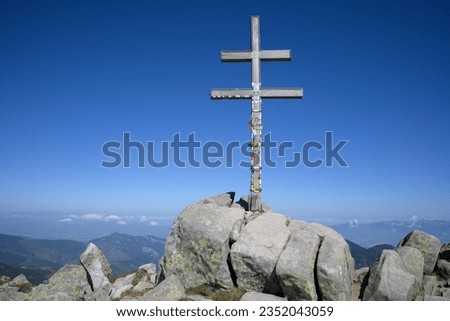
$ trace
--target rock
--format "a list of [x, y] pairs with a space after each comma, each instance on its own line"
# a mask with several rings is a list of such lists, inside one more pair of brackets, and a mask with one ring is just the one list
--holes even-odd
[[437, 274], [443, 278], [443, 279], [448, 280], [450, 279], [450, 262], [443, 259], [439, 259], [437, 262], [436, 268], [437, 270]]
[[285, 248], [279, 258], [276, 267], [276, 274], [278, 278], [285, 297], [289, 300], [317, 300], [317, 295], [314, 276], [315, 265], [317, 254], [321, 241], [318, 235], [297, 227], [294, 221], [289, 226], [291, 236]]
[[233, 203], [235, 195], [235, 192], [229, 192], [227, 193], [218, 195], [204, 199], [198, 202], [200, 204], [214, 204], [220, 207], [230, 207]]
[[157, 284], [146, 281], [141, 281], [133, 287], [132, 291], [134, 295], [141, 295], [147, 292], [155, 287], [156, 285]]
[[450, 262], [450, 243], [445, 243], [441, 248], [439, 255], [439, 259], [442, 259]]
[[250, 291], [276, 293], [281, 290], [275, 275], [275, 268], [277, 261], [287, 242], [290, 235], [287, 216], [270, 212], [260, 215], [246, 225], [243, 229], [240, 238], [232, 245], [230, 254], [233, 268], [237, 278], [237, 283], [239, 288], [245, 291]]
[[133, 283], [138, 283], [143, 280], [153, 283], [156, 283], [157, 273], [156, 269], [156, 265], [152, 263], [151, 263], [140, 266], [138, 269], [138, 272], [135, 279], [134, 278]]
[[106, 258], [102, 252], [98, 248], [94, 243], [90, 243], [84, 252], [80, 255], [80, 261], [82, 265], [86, 271], [88, 275], [88, 279], [93, 291], [96, 291], [100, 289], [106, 289], [106, 292], [109, 292], [111, 288], [111, 285], [108, 278], [109, 278], [112, 272], [111, 268]]
[[87, 279], [87, 275], [85, 269], [79, 265], [66, 265], [59, 270], [49, 278], [47, 284], [41, 284], [34, 288], [31, 294], [30, 300], [51, 301], [76, 301], [85, 300], [86, 296], [92, 293], [91, 287]]
[[141, 300], [146, 301], [174, 301], [179, 300], [185, 297], [185, 289], [182, 283], [178, 277], [174, 275], [169, 276], [152, 290], [148, 292], [142, 296]]
[[433, 271], [436, 264], [441, 247], [440, 241], [436, 237], [421, 231], [415, 230], [409, 234], [400, 242], [399, 246], [409, 246], [417, 249], [422, 252], [424, 259], [424, 273], [430, 276]]
[[416, 277], [406, 271], [403, 263], [398, 253], [392, 250], [383, 250], [378, 260], [370, 269], [369, 274], [368, 283], [364, 289], [362, 299], [365, 301], [410, 301], [415, 299], [418, 285]]
[[1, 286], [11, 281], [10, 277], [2, 275], [1, 277], [0, 275], [0, 286]]
[[450, 289], [446, 288], [442, 293], [442, 296], [445, 298], [450, 300]]
[[137, 273], [133, 273], [117, 279], [112, 286], [110, 296], [112, 300], [118, 300], [125, 295], [125, 294], [133, 289], [133, 281], [135, 278]]
[[232, 208], [224, 206], [218, 206], [215, 202], [203, 201], [187, 207], [176, 219], [169, 234], [166, 244], [165, 253], [161, 262], [162, 278], [174, 275], [178, 276], [185, 288], [192, 288], [204, 284], [210, 284], [225, 289], [233, 288], [233, 282], [227, 261], [230, 251], [230, 239], [236, 239], [236, 231], [240, 231], [242, 225], [244, 221], [244, 210], [239, 208]]
[[32, 287], [31, 283], [27, 280], [25, 276], [21, 274], [12, 280], [0, 286], [0, 301], [22, 301], [29, 300], [29, 293]]
[[425, 275], [423, 278], [423, 286], [424, 296], [433, 296], [437, 295], [438, 291], [438, 283], [436, 277], [437, 276], [429, 276]]
[[354, 265], [349, 266], [349, 259], [351, 256], [346, 241], [342, 239], [328, 236], [325, 236], [320, 246], [317, 261], [316, 270], [318, 283], [319, 297], [320, 299], [328, 301], [346, 301], [351, 300], [351, 289], [354, 276], [354, 272], [352, 272]]
[[430, 296], [427, 295], [424, 297], [424, 301], [450, 301], [450, 299], [440, 296]]
[[355, 270], [355, 277], [354, 281], [359, 283], [363, 283], [364, 279], [368, 273], [369, 271], [369, 267], [365, 267]]
[[18, 293], [19, 292], [26, 293], [30, 293], [32, 290], [33, 286], [23, 274], [20, 274], [8, 283], [9, 286], [12, 287], [17, 288]]
[[418, 286], [421, 287], [422, 283], [423, 276], [424, 270], [424, 259], [422, 253], [418, 249], [408, 246], [405, 246], [394, 249], [399, 255], [404, 265], [406, 271], [415, 276], [418, 282]]
[[247, 292], [241, 297], [240, 301], [286, 301], [286, 298], [281, 297], [269, 294], [262, 293], [256, 292]]

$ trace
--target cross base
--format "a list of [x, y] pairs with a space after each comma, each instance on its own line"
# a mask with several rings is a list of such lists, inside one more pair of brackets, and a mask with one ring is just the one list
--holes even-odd
[[262, 212], [262, 207], [261, 194], [259, 193], [253, 193], [250, 195], [249, 202], [249, 210], [253, 212]]

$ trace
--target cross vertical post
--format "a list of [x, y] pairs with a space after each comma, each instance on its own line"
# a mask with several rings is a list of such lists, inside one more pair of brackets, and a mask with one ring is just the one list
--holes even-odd
[[261, 61], [288, 61], [292, 58], [290, 50], [261, 50], [260, 41], [260, 33], [259, 16], [251, 16], [251, 51], [221, 51], [221, 60], [224, 62], [251, 62], [252, 71], [251, 78], [252, 83], [249, 89], [244, 88], [228, 89], [211, 89], [211, 99], [251, 99], [252, 105], [249, 127], [251, 131], [251, 174], [249, 206], [249, 210], [253, 212], [262, 212], [262, 203], [261, 196], [262, 186], [261, 181], [262, 123], [262, 98], [303, 98], [303, 88], [261, 88]]

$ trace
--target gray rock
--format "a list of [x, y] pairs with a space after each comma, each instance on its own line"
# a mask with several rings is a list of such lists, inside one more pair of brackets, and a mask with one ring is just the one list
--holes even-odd
[[408, 246], [405, 246], [394, 249], [399, 255], [404, 265], [405, 270], [411, 274], [415, 276], [418, 282], [418, 286], [421, 287], [422, 283], [424, 267], [424, 259], [422, 253], [418, 249]]
[[105, 288], [108, 293], [111, 289], [111, 285], [108, 278], [109, 278], [112, 272], [111, 268], [106, 258], [102, 252], [98, 248], [94, 243], [90, 243], [84, 252], [80, 255], [80, 261], [82, 265], [88, 274], [88, 279], [93, 291]]
[[272, 293], [276, 293], [281, 289], [274, 273], [277, 261], [289, 238], [290, 234], [287, 217], [283, 215], [270, 212], [259, 216], [247, 224], [243, 229], [240, 238], [231, 246], [231, 262], [237, 278], [237, 283], [239, 288], [245, 291], [251, 291]]
[[450, 243], [445, 243], [447, 244], [442, 245], [439, 255], [439, 259], [442, 259], [450, 262]]
[[112, 300], [118, 300], [122, 297], [126, 295], [125, 294], [133, 289], [133, 281], [135, 278], [137, 273], [133, 273], [117, 279], [116, 280], [112, 286], [110, 296]]
[[[353, 280], [355, 277], [355, 270], [354, 266], [355, 266], [354, 260], [351, 254], [350, 249], [344, 238], [339, 233], [332, 229], [328, 227], [318, 223], [306, 223], [302, 221], [295, 221], [299, 223], [295, 223], [303, 229], [315, 233], [320, 236], [323, 241], [326, 236], [330, 238], [336, 239], [336, 244], [343, 248], [344, 253], [342, 257], [345, 257], [346, 264], [342, 265], [342, 269], [347, 271], [350, 275], [350, 280]], [[351, 288], [351, 283], [350, 285], [346, 284]], [[325, 288], [327, 286], [324, 284]], [[317, 263], [320, 264], [320, 262]]]
[[148, 264], [144, 265], [143, 265], [139, 267], [138, 271], [135, 276], [132, 283], [134, 285], [136, 285], [141, 282], [147, 282], [151, 283], [156, 284], [157, 273], [155, 264], [151, 263]]
[[417, 249], [421, 251], [424, 258], [424, 273], [430, 276], [433, 271], [436, 264], [441, 247], [440, 241], [434, 236], [418, 230], [415, 230], [409, 234], [400, 242], [399, 246], [409, 246]]
[[438, 292], [438, 283], [436, 277], [437, 276], [429, 276], [425, 275], [423, 278], [423, 288], [424, 296], [436, 296]]
[[220, 207], [230, 207], [233, 203], [235, 195], [235, 192], [230, 192], [222, 194], [221, 194], [211, 197], [202, 200], [197, 203], [201, 204], [214, 204]]
[[210, 284], [225, 289], [233, 288], [233, 283], [227, 261], [230, 250], [229, 244], [233, 234], [244, 222], [244, 210], [239, 208], [220, 207], [215, 202], [202, 202], [187, 207], [176, 219], [166, 242], [165, 254], [161, 262], [162, 276], [167, 277], [173, 275], [177, 275], [186, 288], [196, 287], [203, 284]]
[[34, 288], [30, 296], [30, 300], [49, 301], [76, 301], [85, 300], [87, 295], [92, 293], [91, 287], [87, 279], [87, 275], [85, 269], [79, 265], [66, 265], [51, 276], [46, 284], [41, 284]]
[[416, 277], [406, 271], [403, 263], [398, 253], [392, 250], [383, 250], [378, 261], [374, 263], [369, 272], [368, 284], [363, 290], [363, 301], [410, 301], [415, 299], [418, 285]]
[[354, 281], [359, 283], [363, 283], [364, 279], [368, 273], [369, 271], [369, 267], [365, 267], [355, 270], [355, 277]]
[[424, 297], [424, 301], [450, 301], [450, 299], [440, 296], [430, 296], [427, 295]]
[[317, 300], [317, 295], [314, 276], [315, 265], [317, 254], [321, 241], [317, 234], [298, 228], [293, 221], [289, 227], [291, 236], [285, 248], [279, 258], [276, 267], [276, 274], [279, 280], [285, 297], [289, 300]]
[[134, 295], [141, 295], [147, 292], [155, 287], [157, 285], [154, 283], [143, 280], [139, 282], [133, 287], [132, 291]]
[[151, 263], [140, 266], [138, 269], [138, 272], [145, 271], [146, 273], [149, 277], [149, 281], [155, 283], [156, 281], [157, 271], [156, 266], [154, 263]]
[[185, 289], [182, 283], [178, 277], [174, 275], [169, 276], [157, 286], [152, 290], [151, 290], [142, 296], [141, 300], [146, 301], [174, 301], [179, 300], [185, 297]]
[[444, 288], [446, 289], [442, 292], [442, 296], [447, 299], [450, 299], [450, 289], [448, 288]]
[[443, 278], [443, 279], [448, 280], [450, 279], [450, 262], [446, 260], [442, 259], [439, 259], [437, 262], [436, 268], [437, 270], [437, 274]]
[[26, 293], [30, 293], [32, 290], [33, 286], [23, 274], [20, 274], [8, 283], [8, 286], [17, 288], [18, 292]]
[[2, 275], [1, 277], [0, 275], [0, 286], [1, 286], [11, 281], [11, 279], [7, 276]]
[[0, 301], [22, 301], [29, 300], [29, 293], [32, 287], [32, 286], [26, 278], [25, 276], [21, 274], [12, 280], [0, 286]]
[[320, 299], [328, 301], [347, 301], [352, 299], [351, 291], [354, 274], [354, 265], [349, 265], [349, 259], [353, 260], [350, 253], [348, 246], [345, 240], [338, 238], [327, 236], [325, 236], [320, 246], [317, 261], [316, 270], [318, 283], [319, 297]]
[[256, 292], [247, 292], [241, 297], [240, 301], [287, 301], [286, 298], [281, 297], [269, 294], [262, 293]]

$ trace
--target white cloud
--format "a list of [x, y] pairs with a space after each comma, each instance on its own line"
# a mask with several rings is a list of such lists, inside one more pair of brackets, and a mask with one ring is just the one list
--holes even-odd
[[356, 219], [351, 220], [349, 223], [349, 224], [351, 228], [355, 228], [358, 227], [359, 223], [358, 219], [354, 218]]
[[64, 223], [67, 222], [71, 222], [74, 220], [71, 218], [63, 218], [65, 219], [61, 219], [58, 221]]
[[155, 217], [147, 216], [143, 215], [139, 216], [121, 216], [114, 214], [106, 215], [94, 213], [88, 213], [90, 214], [78, 215], [70, 215], [70, 218], [64, 219], [64, 222], [69, 222], [75, 220], [97, 221], [100, 222], [116, 222], [116, 224], [123, 225], [135, 222], [143, 223], [148, 224], [151, 226], [159, 226], [159, 224]]

